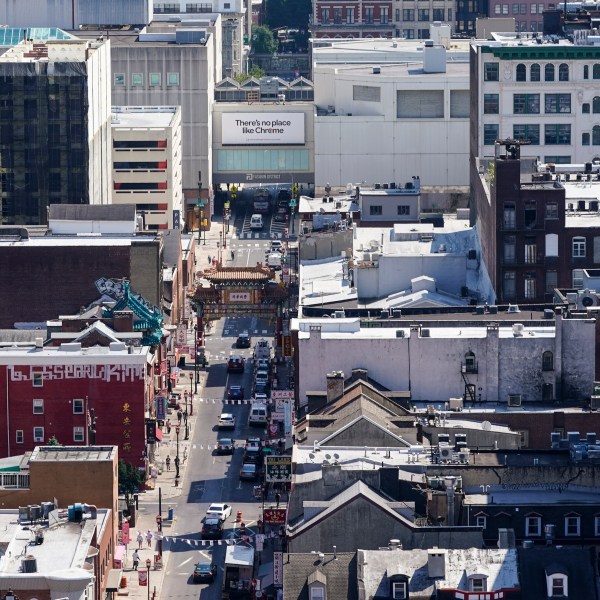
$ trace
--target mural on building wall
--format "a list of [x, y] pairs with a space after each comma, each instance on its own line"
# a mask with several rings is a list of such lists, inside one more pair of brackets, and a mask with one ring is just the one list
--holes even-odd
[[74, 379], [97, 379], [106, 382], [133, 382], [143, 380], [145, 375], [142, 365], [127, 365], [119, 364], [117, 365], [72, 365], [30, 366], [9, 366], [10, 380], [14, 382], [35, 381], [42, 377], [43, 381]]

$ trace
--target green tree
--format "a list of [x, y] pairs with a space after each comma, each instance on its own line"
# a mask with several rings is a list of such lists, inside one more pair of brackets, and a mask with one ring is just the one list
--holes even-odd
[[61, 446], [61, 445], [55, 436], [53, 436], [49, 438], [47, 444], [49, 446]]
[[276, 52], [278, 45], [276, 40], [273, 35], [272, 31], [267, 26], [257, 26], [252, 28], [251, 45], [255, 53], [272, 55]]
[[273, 29], [280, 27], [295, 29], [308, 30], [309, 15], [311, 14], [311, 0], [266, 0], [266, 23]]
[[119, 493], [125, 495], [127, 504], [130, 503], [131, 494], [138, 491], [139, 487], [143, 482], [144, 478], [143, 474], [130, 463], [126, 463], [120, 458], [118, 468], [118, 481]]
[[252, 77], [259, 79], [265, 76], [266, 72], [261, 68], [257, 66], [253, 66], [247, 74], [244, 73], [236, 75], [234, 78], [238, 83], [243, 83], [247, 80]]

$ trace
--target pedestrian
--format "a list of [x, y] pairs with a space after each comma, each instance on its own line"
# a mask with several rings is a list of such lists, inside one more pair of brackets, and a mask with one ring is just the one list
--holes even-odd
[[166, 464], [167, 471], [170, 471], [170, 468], [171, 460], [169, 456], [167, 456], [166, 461], [165, 460]]
[[187, 459], [188, 455], [188, 450], [187, 445], [185, 448], [184, 446], [183, 457], [184, 464]]
[[153, 535], [152, 533], [149, 529], [146, 533], [147, 544], [149, 548], [151, 546]]
[[184, 422], [187, 426], [188, 416], [188, 412], [186, 407], [183, 412], [183, 416]]
[[137, 537], [136, 539], [138, 543], [138, 549], [142, 549], [143, 542], [143, 538], [144, 539], [142, 534], [141, 531], [138, 531]]
[[208, 262], [210, 266], [212, 263], [212, 259], [210, 255], [208, 255]]
[[169, 421], [167, 421], [167, 433], [170, 434], [171, 430], [171, 422]]
[[140, 558], [139, 554], [137, 549], [135, 550], [134, 551], [132, 556], [133, 564], [133, 568], [136, 572], [138, 570], [138, 566]]
[[279, 492], [278, 491], [275, 495], [276, 504], [276, 508], [280, 508], [279, 507], [281, 496]]
[[231, 260], [233, 261], [235, 258], [235, 254], [234, 250], [231, 250]]
[[182, 419], [183, 414], [180, 408], [177, 412], [178, 423], [180, 426]]

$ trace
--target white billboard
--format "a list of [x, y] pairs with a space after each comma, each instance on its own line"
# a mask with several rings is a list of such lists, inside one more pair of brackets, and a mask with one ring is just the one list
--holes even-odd
[[305, 113], [222, 113], [222, 145], [292, 145], [305, 143]]

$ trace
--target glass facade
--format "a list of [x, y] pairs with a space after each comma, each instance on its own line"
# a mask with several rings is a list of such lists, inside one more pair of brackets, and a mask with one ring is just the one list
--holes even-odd
[[253, 149], [243, 149], [229, 150], [221, 149], [217, 151], [217, 170], [221, 172], [232, 171], [308, 171], [310, 167], [309, 154], [308, 149]]

